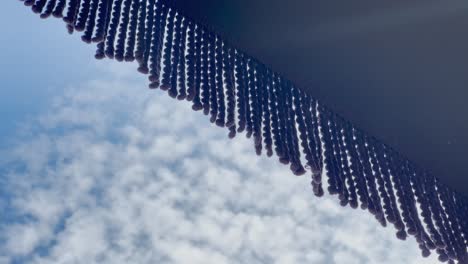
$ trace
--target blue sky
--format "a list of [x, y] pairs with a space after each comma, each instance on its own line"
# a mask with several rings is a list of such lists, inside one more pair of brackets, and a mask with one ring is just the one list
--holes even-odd
[[0, 90], [0, 114], [3, 120], [0, 133], [0, 263], [338, 263], [435, 263], [435, 256], [423, 261], [414, 240], [403, 242], [396, 240], [392, 228], [383, 229], [369, 214], [339, 206], [335, 197], [314, 198], [310, 189], [309, 176], [295, 177], [275, 160], [256, 156], [251, 142], [241, 135], [233, 140], [227, 140], [227, 131], [214, 127], [203, 115], [191, 111], [189, 104], [172, 100], [160, 91], [147, 90], [145, 77], [137, 74], [135, 65], [121, 64], [111, 61], [93, 61], [94, 48], [78, 41], [78, 36], [68, 36], [62, 24], [55, 20], [42, 21], [16, 1], [7, 1], [0, 12], [0, 25], [14, 25], [3, 29], [1, 49], [5, 55], [0, 62], [3, 84]]

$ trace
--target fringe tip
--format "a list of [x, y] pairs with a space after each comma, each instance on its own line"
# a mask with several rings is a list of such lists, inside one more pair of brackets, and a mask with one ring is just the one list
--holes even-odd
[[148, 85], [149, 89], [155, 89], [159, 88], [159, 83], [157, 82], [152, 82]]
[[166, 91], [167, 91], [171, 88], [170, 85], [166, 84], [162, 84], [160, 87], [161, 90]]
[[148, 74], [149, 72], [149, 70], [147, 66], [141, 65], [137, 68], [137, 71], [143, 74]]
[[171, 89], [168, 91], [168, 94], [170, 97], [175, 99], [177, 96], [177, 91], [175, 91]]
[[405, 241], [407, 237], [407, 233], [403, 230], [401, 230], [397, 232], [396, 235], [397, 238], [404, 241], [404, 239]]
[[288, 158], [284, 157], [280, 157], [279, 160], [279, 162], [285, 165], [289, 164], [289, 162], [290, 162]]
[[218, 120], [215, 121], [215, 124], [219, 127], [223, 128], [225, 125], [223, 121], [223, 120], [218, 119]]
[[200, 103], [196, 103], [192, 105], [192, 109], [195, 111], [199, 111], [203, 109], [203, 107]]

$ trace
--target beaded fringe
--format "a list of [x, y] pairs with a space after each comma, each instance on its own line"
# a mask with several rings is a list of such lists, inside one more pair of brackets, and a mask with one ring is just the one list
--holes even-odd
[[281, 163], [289, 165], [294, 175], [301, 175], [310, 171], [313, 194], [320, 197], [324, 195], [324, 182], [330, 195], [337, 195], [341, 205], [368, 210], [382, 226], [393, 224], [399, 239], [405, 240], [408, 235], [414, 235], [425, 258], [435, 251], [440, 262], [457, 263], [468, 263], [468, 199], [442, 183], [439, 179], [413, 164], [394, 149], [360, 130], [351, 123], [340, 117], [285, 78], [242, 51], [231, 46], [211, 30], [171, 7], [170, 1], [158, 0], [22, 0], [44, 19], [52, 16], [63, 19], [69, 32], [83, 31], [82, 40], [87, 43], [97, 43], [96, 59], [113, 58], [119, 61], [137, 61], [139, 65], [138, 71], [149, 75], [149, 88], [165, 90], [171, 97], [192, 102], [192, 110], [202, 110], [216, 126], [228, 128], [230, 139], [242, 132], [253, 139], [255, 151], [259, 156], [264, 150], [268, 157], [275, 154]]

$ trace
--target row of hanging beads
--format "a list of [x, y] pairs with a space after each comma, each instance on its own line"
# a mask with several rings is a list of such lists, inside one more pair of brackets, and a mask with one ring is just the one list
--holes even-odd
[[250, 84], [249, 86], [250, 81], [248, 73], [249, 58], [245, 55], [242, 56], [243, 63], [241, 68], [242, 84], [244, 90], [243, 97], [245, 112], [245, 123], [246, 137], [249, 138], [252, 136], [253, 132], [253, 126], [251, 112], [252, 112], [251, 99], [251, 93], [250, 88], [251, 90]]
[[271, 128], [273, 143], [275, 147], [275, 151], [277, 155], [280, 159], [285, 156], [285, 151], [282, 144], [283, 140], [282, 140], [280, 124], [279, 120], [278, 107], [278, 102], [277, 93], [278, 85], [276, 81], [276, 74], [269, 70], [268, 79], [268, 85], [267, 87], [269, 99], [269, 105], [271, 116]]
[[332, 195], [339, 194], [340, 192], [338, 180], [336, 174], [337, 176], [336, 166], [337, 168], [336, 162], [334, 158], [333, 147], [331, 140], [329, 115], [328, 114], [323, 107], [319, 107], [319, 122], [322, 134], [323, 150], [324, 165], [327, 173], [328, 181], [328, 192]]
[[290, 141], [292, 148], [292, 152], [291, 152], [293, 159], [291, 163], [290, 168], [293, 172], [294, 175], [299, 176], [304, 175], [306, 171], [301, 161], [301, 156], [297, 131], [296, 120], [293, 102], [293, 90], [298, 89], [291, 83], [289, 83], [290, 88], [286, 92], [287, 96], [286, 100], [288, 107], [288, 115], [289, 123], [288, 121], [290, 132]]
[[117, 40], [115, 46], [114, 58], [119, 62], [124, 60], [124, 56], [126, 39], [130, 13], [131, 4], [132, 0], [124, 0], [123, 5], [121, 17], [120, 24], [118, 28]]
[[207, 77], [208, 75], [209, 98], [209, 108], [210, 122], [213, 123], [215, 122], [218, 114], [218, 107], [216, 81], [216, 73], [215, 66], [216, 68], [215, 59], [215, 35], [209, 31], [207, 37], [208, 47], [208, 72]]
[[261, 155], [262, 147], [261, 124], [261, 106], [259, 101], [257, 77], [256, 76], [256, 68], [257, 64], [253, 59], [249, 58], [248, 67], [248, 77], [249, 83], [248, 81], [249, 92], [251, 104], [251, 109], [252, 131], [253, 137], [255, 150], [257, 155]]
[[440, 190], [440, 198], [443, 206], [444, 206], [449, 226], [450, 226], [452, 243], [454, 246], [453, 253], [455, 253], [453, 256], [449, 255], [450, 258], [454, 260], [466, 258], [467, 253], [465, 244], [462, 235], [461, 236], [462, 231], [461, 231], [456, 212], [454, 208], [453, 199], [450, 198], [451, 194], [451, 190], [445, 185], [439, 182]]
[[387, 157], [386, 150], [386, 146], [379, 142], [375, 141], [373, 145], [376, 160], [378, 160], [378, 162], [383, 183], [385, 189], [387, 194], [386, 199], [384, 196], [384, 209], [387, 216], [387, 220], [394, 225], [397, 231], [401, 231], [404, 227], [399, 211], [396, 201], [394, 190], [391, 179], [391, 172], [389, 168], [389, 163]]
[[422, 225], [416, 205], [414, 189], [411, 183], [411, 179], [415, 177], [416, 172], [414, 166], [406, 160], [404, 166], [405, 170], [404, 174], [406, 174], [406, 181], [405, 185], [407, 189], [408, 196], [408, 204], [410, 209], [411, 217], [415, 225], [416, 232], [414, 235], [421, 251], [423, 256], [425, 257], [429, 256], [430, 252], [427, 245], [428, 241], [425, 240], [429, 237], [428, 236], [424, 229]]
[[317, 115], [317, 106], [316, 102], [310, 98], [304, 93], [301, 99], [302, 112], [305, 118], [305, 124], [307, 132], [307, 136], [309, 148], [312, 154], [312, 161], [308, 164], [311, 169], [311, 176], [312, 180], [311, 183], [313, 192], [317, 197], [321, 197], [324, 193], [322, 185], [322, 169], [323, 165], [322, 160], [321, 142], [319, 133], [319, 129]]
[[367, 136], [364, 137], [365, 143], [364, 142], [365, 152], [365, 157], [369, 160], [371, 172], [374, 180], [372, 180], [373, 188], [376, 188], [378, 192], [377, 193], [378, 197], [376, 205], [378, 209], [377, 211], [376, 218], [381, 225], [385, 227], [387, 226], [386, 217], [390, 216], [389, 208], [390, 210], [389, 204], [389, 200], [388, 195], [385, 189], [382, 176], [378, 159], [376, 158], [375, 149], [374, 144], [375, 146], [375, 141]]
[[297, 126], [299, 134], [298, 134], [300, 142], [301, 147], [305, 157], [306, 163], [308, 167], [314, 166], [313, 162], [314, 164], [312, 153], [309, 147], [308, 137], [307, 134], [307, 130], [304, 117], [302, 102], [304, 99], [299, 89], [293, 89], [293, 96], [294, 114], [296, 118]]
[[80, 32], [84, 30], [86, 25], [86, 22], [90, 13], [91, 4], [91, 0], [82, 0], [82, 5], [77, 16], [75, 24], [75, 30]]
[[194, 85], [193, 102], [192, 109], [196, 110], [197, 111], [202, 109], [203, 107], [200, 98], [201, 76], [202, 71], [201, 70], [202, 66], [201, 43], [201, 34], [200, 30], [198, 26], [196, 26], [195, 35], [195, 50], [194, 54], [195, 54], [196, 65], [194, 73]]
[[223, 54], [225, 58], [224, 77], [225, 77], [227, 97], [227, 118], [226, 125], [229, 131], [228, 138], [234, 138], [237, 132], [237, 128], [235, 120], [236, 110], [236, 97], [235, 74], [235, 50], [227, 46], [229, 45], [224, 44], [223, 49], [224, 50]]
[[439, 181], [439, 179], [435, 178], [435, 186], [436, 184], [438, 198], [440, 202], [440, 209], [443, 222], [446, 231], [447, 237], [447, 246], [445, 249], [445, 254], [446, 252], [448, 258], [453, 260], [457, 258], [455, 250], [456, 246], [457, 243], [451, 227], [451, 219], [449, 219], [449, 215], [446, 208], [447, 208], [446, 205], [441, 197], [442, 195], [442, 191], [443, 187]]
[[380, 201], [380, 198], [377, 191], [374, 177], [372, 173], [371, 165], [369, 161], [369, 158], [367, 154], [365, 136], [363, 132], [359, 130], [355, 130], [356, 142], [357, 148], [362, 170], [367, 187], [369, 191], [369, 196], [370, 200], [369, 201], [368, 208], [369, 212], [375, 216], [379, 220], [381, 216], [382, 212]]
[[159, 2], [156, 7], [159, 12], [156, 14], [153, 26], [153, 30], [150, 51], [149, 76], [148, 78], [150, 82], [149, 88], [154, 89], [159, 88], [160, 83], [161, 67], [161, 61], [163, 50], [164, 39], [168, 12], [168, 8]]
[[443, 223], [443, 220], [441, 216], [441, 211], [440, 201], [437, 196], [437, 192], [435, 184], [435, 180], [433, 175], [427, 174], [425, 178], [424, 184], [424, 188], [426, 191], [426, 195], [429, 202], [428, 205], [430, 209], [433, 214], [433, 217], [435, 224], [441, 235], [441, 244], [436, 244], [437, 248], [436, 251], [439, 255], [439, 259], [449, 259], [445, 251], [446, 248], [449, 247], [447, 232]]
[[345, 140], [345, 133], [344, 133], [346, 121], [339, 116], [335, 116], [335, 122], [337, 133], [338, 142], [339, 150], [340, 157], [343, 168], [344, 177], [343, 184], [347, 186], [348, 190], [349, 199], [348, 200], [350, 207], [356, 209], [358, 206], [358, 200], [356, 192], [356, 184], [353, 178], [348, 158], [349, 152], [347, 149], [347, 144]]
[[263, 133], [262, 135], [264, 142], [267, 157], [271, 157], [273, 154], [273, 148], [272, 146], [273, 142], [271, 132], [271, 116], [269, 106], [269, 95], [268, 88], [269, 84], [267, 75], [269, 74], [265, 65], [261, 64], [259, 68], [258, 67], [259, 84], [261, 92], [261, 97], [260, 99], [262, 103], [262, 113], [261, 118], [263, 122]]
[[170, 83], [170, 87], [168, 91], [168, 95], [173, 98], [176, 98], [178, 94], [178, 66], [180, 58], [180, 47], [179, 47], [181, 40], [182, 16], [176, 12], [176, 20], [174, 24], [174, 32], [173, 43], [171, 53], [171, 68]]
[[94, 36], [92, 38], [92, 42], [98, 43], [103, 41], [105, 37], [106, 26], [107, 16], [109, 16], [108, 12], [109, 4], [112, 0], [102, 0], [99, 2], [97, 14], [96, 27], [94, 32]]
[[226, 110], [227, 114], [226, 124], [225, 125], [229, 128], [234, 127], [233, 133], [235, 134], [236, 127], [235, 120], [235, 113], [236, 109], [235, 96], [236, 96], [234, 74], [235, 74], [234, 63], [233, 57], [234, 57], [233, 49], [228, 47], [225, 42], [222, 47], [223, 51], [223, 74], [226, 92], [227, 108]]
[[201, 59], [202, 57], [201, 70], [201, 77], [200, 81], [201, 95], [201, 101], [203, 108], [203, 112], [206, 116], [207, 115], [209, 114], [210, 106], [210, 92], [208, 72], [209, 68], [208, 40], [207, 37], [208, 35], [205, 30], [203, 30], [202, 35], [202, 52]]
[[277, 107], [279, 126], [279, 130], [281, 137], [281, 141], [279, 142], [283, 151], [283, 155], [278, 157], [280, 162], [285, 165], [290, 163], [290, 153], [287, 142], [288, 142], [287, 127], [287, 121], [285, 101], [285, 95], [284, 91], [285, 87], [284, 81], [280, 75], [276, 75], [276, 81], [275, 94], [277, 103]]
[[425, 225], [428, 230], [430, 236], [431, 242], [429, 242], [429, 238], [426, 238], [426, 242], [428, 249], [433, 250], [439, 246], [443, 246], [440, 235], [434, 224], [431, 211], [430, 209], [428, 200], [424, 190], [424, 179], [420, 179], [426, 177], [426, 174], [422, 174], [416, 175], [411, 179], [414, 181], [413, 187], [415, 188], [415, 192], [416, 198], [420, 206], [421, 210], [421, 214], [423, 221]]
[[187, 74], [186, 78], [187, 84], [187, 101], [193, 101], [195, 94], [195, 78], [196, 64], [197, 58], [195, 46], [195, 25], [189, 19], [188, 24], [187, 44], [186, 65], [186, 70]]
[[218, 106], [218, 115], [215, 124], [220, 127], [224, 127], [225, 125], [226, 112], [225, 101], [224, 87], [223, 76], [223, 42], [218, 35], [214, 37], [216, 37], [215, 44], [215, 81], [217, 97], [218, 101], [217, 100]]
[[128, 29], [128, 34], [124, 57], [125, 62], [126, 61], [134, 61], [135, 59], [134, 52], [136, 41], [137, 30], [138, 24], [138, 16], [140, 7], [139, 0], [132, 0], [131, 10], [130, 15]]
[[168, 91], [171, 85], [172, 67], [171, 61], [173, 41], [174, 29], [174, 25], [176, 18], [176, 12], [172, 8], [168, 10], [167, 23], [167, 27], [166, 31], [165, 38], [163, 53], [163, 62], [162, 75], [160, 87], [161, 90]]
[[[112, 18], [111, 18], [108, 31], [106, 35], [105, 44], [105, 54], [107, 58], [114, 58], [114, 44], [120, 19], [122, 0], [115, 0], [115, 5], [114, 3], [112, 14]], [[154, 4], [154, 0], [150, 0], [150, 6], [152, 6], [151, 3], [152, 1]], [[151, 9], [149, 13], [147, 14], [152, 14]], [[148, 23], [152, 23], [152, 19], [151, 21], [148, 21]], [[147, 28], [146, 31], [148, 30]]]
[[244, 83], [244, 78], [242, 68], [244, 67], [243, 62], [242, 54], [236, 52], [234, 61], [235, 67], [235, 75], [236, 91], [236, 96], [238, 115], [238, 128], [237, 132], [243, 132], [246, 127], [246, 114], [245, 105], [246, 103], [244, 99], [246, 91]]
[[344, 169], [345, 167], [343, 163], [344, 161], [341, 156], [340, 149], [340, 143], [339, 139], [340, 135], [338, 130], [337, 121], [337, 116], [330, 111], [330, 128], [331, 140], [333, 147], [333, 157], [335, 161], [337, 174], [335, 175], [338, 181], [339, 195], [338, 197], [340, 201], [340, 206], [344, 206], [348, 205], [349, 201], [349, 193], [348, 189], [346, 185], [346, 175]]
[[185, 100], [187, 96], [186, 87], [186, 49], [187, 45], [186, 41], [187, 41], [188, 20], [184, 18], [183, 19], [181, 26], [181, 34], [178, 49], [179, 47], [179, 53], [178, 51], [179, 56], [177, 68], [178, 70], [178, 87], [179, 89], [177, 99], [180, 100]]

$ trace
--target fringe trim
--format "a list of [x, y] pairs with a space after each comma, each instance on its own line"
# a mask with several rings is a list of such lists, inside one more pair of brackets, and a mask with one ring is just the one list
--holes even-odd
[[[253, 137], [254, 147], [259, 156], [265, 149], [267, 157], [275, 154], [281, 163], [289, 165], [294, 175], [301, 175], [310, 171], [313, 194], [319, 197], [324, 195], [322, 176], [327, 178], [329, 194], [337, 195], [341, 205], [368, 210], [383, 227], [390, 223], [395, 227], [397, 238], [404, 240], [409, 235], [414, 235], [425, 258], [435, 251], [441, 262], [458, 263], [468, 263], [468, 199], [450, 188], [428, 172], [417, 167], [391, 147], [368, 135], [321, 104], [280, 75], [240, 50], [231, 46], [211, 30], [172, 8], [170, 1], [160, 0], [21, 0], [42, 18], [54, 17], [63, 18], [69, 32], [83, 31], [82, 40], [87, 43], [97, 42], [96, 59], [114, 58], [118, 61], [137, 61], [139, 65], [138, 71], [149, 75], [149, 88], [167, 91], [170, 97], [191, 101], [193, 110], [202, 110], [218, 127], [227, 127], [229, 139], [235, 137], [237, 133], [246, 132], [247, 137]], [[306, 163], [304, 168], [301, 159], [301, 152]]]

